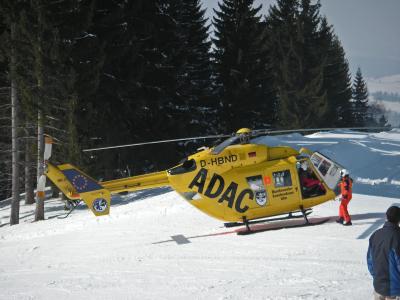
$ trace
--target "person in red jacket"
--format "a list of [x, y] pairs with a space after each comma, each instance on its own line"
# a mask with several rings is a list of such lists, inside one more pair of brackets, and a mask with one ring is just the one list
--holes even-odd
[[339, 219], [336, 220], [336, 222], [340, 223], [346, 226], [348, 226], [352, 225], [351, 219], [349, 214], [348, 211], [347, 207], [349, 203], [352, 198], [352, 184], [353, 180], [349, 177], [349, 173], [348, 170], [344, 169], [342, 170], [341, 171], [341, 181], [339, 185], [341, 189], [341, 200], [340, 198], [341, 203], [339, 209]]

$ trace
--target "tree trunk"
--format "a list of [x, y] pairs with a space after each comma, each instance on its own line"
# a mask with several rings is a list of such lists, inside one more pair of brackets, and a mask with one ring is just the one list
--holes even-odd
[[[38, 100], [38, 108], [37, 131], [37, 187], [36, 204], [35, 217], [35, 221], [44, 220], [44, 209], [45, 191], [43, 186], [43, 193], [39, 193], [40, 179], [44, 173], [44, 123], [43, 100], [41, 95]], [[37, 77], [36, 76], [37, 83], [37, 87], [40, 92], [39, 94], [42, 95], [43, 93], [43, 65], [42, 36], [43, 33], [40, 29], [37, 36], [37, 54], [35, 58], [35, 66]], [[42, 24], [43, 20], [43, 7], [38, 7], [38, 24]]]
[[[43, 113], [41, 109], [39, 107], [38, 113], [38, 117], [37, 138], [38, 150], [37, 173], [37, 183], [39, 183], [39, 180], [40, 176], [44, 174], [44, 134], [43, 117]], [[35, 221], [44, 220], [44, 198], [38, 196], [37, 195], [36, 200]]]
[[14, 225], [19, 223], [20, 198], [19, 187], [19, 162], [19, 145], [18, 134], [19, 118], [18, 113], [19, 107], [15, 74], [16, 61], [15, 52], [15, 23], [12, 23], [11, 26], [11, 60], [10, 64], [11, 76], [11, 108], [12, 130], [12, 195], [11, 208], [10, 221], [10, 225]]
[[27, 136], [25, 147], [25, 204], [28, 205], [35, 203], [34, 192], [32, 173], [31, 171], [33, 166], [31, 147], [31, 141], [29, 140], [30, 136]]

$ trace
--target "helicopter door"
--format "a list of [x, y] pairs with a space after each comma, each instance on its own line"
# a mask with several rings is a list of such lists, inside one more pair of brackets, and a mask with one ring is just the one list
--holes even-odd
[[293, 168], [289, 164], [288, 166], [277, 168], [270, 168], [271, 184], [269, 185], [271, 198], [271, 202], [274, 202], [276, 206], [282, 209], [291, 209], [292, 205], [297, 205], [298, 199], [298, 187], [297, 180], [294, 176]]
[[319, 174], [323, 179], [328, 187], [335, 192], [336, 196], [339, 193], [338, 184], [340, 180], [340, 172], [343, 168], [338, 164], [333, 161], [327, 157], [318, 152], [314, 152], [311, 156], [310, 159]]

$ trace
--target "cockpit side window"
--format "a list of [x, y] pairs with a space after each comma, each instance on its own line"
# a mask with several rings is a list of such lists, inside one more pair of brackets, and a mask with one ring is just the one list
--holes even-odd
[[281, 171], [275, 172], [272, 173], [274, 181], [274, 186], [277, 188], [292, 186], [292, 181], [291, 177], [290, 170], [285, 170]]

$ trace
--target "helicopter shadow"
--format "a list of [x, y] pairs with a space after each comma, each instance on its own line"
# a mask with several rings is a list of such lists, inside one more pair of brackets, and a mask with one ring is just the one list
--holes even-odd
[[112, 207], [121, 206], [134, 202], [139, 201], [143, 201], [149, 198], [162, 195], [172, 191], [173, 190], [169, 187], [159, 187], [161, 188], [157, 188], [146, 190], [123, 194], [117, 194], [112, 196], [111, 201], [111, 205]]
[[[337, 216], [330, 216], [326, 217], [309, 217], [310, 225], [304, 224], [304, 220], [300, 219], [292, 219], [267, 222], [260, 224], [250, 226], [255, 234], [263, 232], [273, 231], [285, 229], [292, 229], [311, 226], [319, 226], [325, 223], [332, 223], [336, 222]], [[358, 221], [374, 219], [374, 222], [369, 221], [364, 223], [356, 222], [355, 226], [359, 225], [370, 224], [368, 228], [357, 237], [357, 239], [364, 239], [368, 237], [377, 229], [385, 223], [385, 213], [379, 212], [368, 213], [354, 214], [351, 216], [353, 221]], [[183, 234], [173, 236], [169, 239], [152, 243], [153, 244], [163, 244], [172, 242], [181, 245], [191, 243], [191, 240], [195, 239], [220, 236], [235, 234], [242, 235], [246, 230], [245, 225], [244, 225], [236, 229], [208, 234], [197, 235], [185, 237]]]

